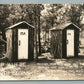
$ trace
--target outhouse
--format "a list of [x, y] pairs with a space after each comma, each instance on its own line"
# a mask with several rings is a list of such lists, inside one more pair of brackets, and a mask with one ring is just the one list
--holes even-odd
[[10, 61], [14, 62], [18, 61], [22, 61], [33, 60], [34, 58], [34, 27], [31, 25], [24, 21], [17, 23], [7, 28], [6, 29], [5, 31], [7, 43], [7, 48], [6, 55], [9, 60]]
[[51, 55], [55, 56], [53, 57], [55, 58], [59, 58], [74, 57], [78, 57], [79, 42], [79, 34], [80, 28], [74, 24], [72, 23], [64, 23], [66, 24], [62, 24], [58, 26], [55, 26], [55, 27], [51, 29]]
[[4, 56], [6, 53], [6, 42], [3, 38], [1, 30], [0, 32], [0, 58], [4, 57]]

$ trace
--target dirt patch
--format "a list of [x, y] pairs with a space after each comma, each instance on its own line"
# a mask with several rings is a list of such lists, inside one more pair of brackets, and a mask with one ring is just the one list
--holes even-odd
[[64, 59], [53, 59], [53, 57], [49, 54], [51, 53], [44, 53], [46, 54], [42, 54], [44, 55], [39, 57], [39, 61], [37, 62], [33, 61], [35, 62], [22, 62], [13, 64], [7, 63], [9, 64], [3, 63], [1, 63], [0, 66], [0, 80], [84, 80], [84, 61], [83, 57], [76, 58]]

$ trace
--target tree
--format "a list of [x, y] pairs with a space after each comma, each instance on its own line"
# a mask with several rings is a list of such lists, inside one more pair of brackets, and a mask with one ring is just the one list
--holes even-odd
[[[44, 4], [44, 10], [40, 13], [42, 14], [41, 18], [42, 24], [42, 30], [46, 31], [45, 32], [45, 36], [44, 34], [45, 38], [45, 44], [47, 39], [46, 36], [47, 38], [46, 34], [48, 33], [48, 38], [50, 34], [49, 33], [49, 29], [54, 27], [55, 26], [59, 25], [63, 23], [66, 23], [71, 22], [75, 24], [80, 27], [81, 27], [81, 21], [83, 20], [84, 16], [84, 4]], [[49, 43], [49, 40], [48, 41]]]

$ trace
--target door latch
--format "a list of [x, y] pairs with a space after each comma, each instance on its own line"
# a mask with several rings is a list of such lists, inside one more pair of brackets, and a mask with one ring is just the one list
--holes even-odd
[[68, 40], [67, 39], [66, 44], [68, 44]]
[[21, 41], [19, 39], [19, 47], [21, 45]]

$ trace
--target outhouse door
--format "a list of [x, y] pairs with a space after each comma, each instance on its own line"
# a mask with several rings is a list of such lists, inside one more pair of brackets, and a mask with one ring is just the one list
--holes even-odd
[[24, 59], [28, 59], [28, 29], [18, 29], [18, 58], [19, 60]]
[[73, 57], [74, 55], [74, 30], [67, 29], [69, 30], [67, 30], [66, 39], [67, 37], [66, 41], [67, 45], [66, 44], [67, 49], [66, 47], [67, 51], [66, 49], [67, 57]]

